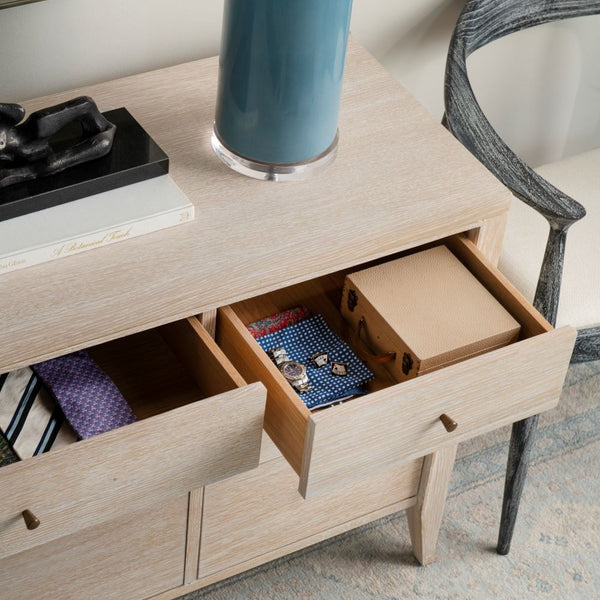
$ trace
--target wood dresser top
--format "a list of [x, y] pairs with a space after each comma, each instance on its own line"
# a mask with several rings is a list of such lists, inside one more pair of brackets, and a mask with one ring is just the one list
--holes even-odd
[[218, 71], [217, 57], [198, 61], [25, 102], [28, 112], [83, 94], [92, 96], [102, 111], [125, 106], [170, 156], [170, 174], [196, 206], [196, 221], [109, 246], [13, 272], [0, 274], [0, 372], [215, 308], [234, 301], [476, 227], [508, 211], [509, 193], [357, 43], [350, 41], [339, 126], [340, 134], [339, 152], [335, 164], [307, 182], [271, 183], [246, 178], [224, 167], [214, 155], [210, 144]]

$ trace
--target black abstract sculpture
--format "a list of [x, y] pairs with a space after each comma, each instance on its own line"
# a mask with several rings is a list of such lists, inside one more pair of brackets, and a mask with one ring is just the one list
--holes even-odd
[[[0, 103], [0, 188], [57, 173], [76, 165], [105, 156], [111, 149], [116, 129], [100, 112], [91, 98], [82, 96], [57, 105], [34, 112], [24, 122], [25, 110], [19, 104]], [[67, 147], [55, 144], [52, 138], [68, 125], [77, 122], [81, 125], [82, 134], [80, 138]]]

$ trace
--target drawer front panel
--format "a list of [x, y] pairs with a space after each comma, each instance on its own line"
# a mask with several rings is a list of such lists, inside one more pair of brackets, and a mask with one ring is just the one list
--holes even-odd
[[[265, 391], [254, 385], [220, 395], [73, 445], [67, 448], [5, 467], [0, 471], [0, 556], [12, 554], [113, 518], [122, 507], [139, 508], [159, 499], [180, 494], [210, 482], [253, 467], [258, 463]], [[31, 532], [26, 529], [21, 512], [28, 508], [39, 518], [41, 525]]]
[[[447, 239], [445, 243], [521, 325], [521, 341], [402, 383], [395, 383], [381, 365], [369, 364], [378, 375], [369, 394], [320, 411], [310, 413], [246, 329], [247, 323], [293, 306], [306, 305], [313, 314], [321, 313], [332, 328], [344, 338], [346, 327], [338, 311], [345, 272], [341, 272], [290, 287], [220, 309], [217, 333], [218, 342], [247, 381], [264, 381], [268, 391], [264, 427], [300, 478], [300, 492], [308, 498], [363, 479], [372, 473], [433, 452], [441, 446], [457, 442], [551, 408], [557, 404], [576, 336], [575, 330], [568, 327], [555, 331], [503, 276], [486, 260], [472, 243], [460, 237]], [[459, 423], [457, 429], [449, 434], [438, 417], [445, 413]]]
[[[262, 384], [256, 383], [248, 386], [195, 317], [163, 327], [160, 334], [154, 330], [92, 349], [92, 355], [114, 380], [141, 420], [130, 425], [0, 469], [0, 557], [16, 553], [114, 518], [116, 510], [123, 506], [133, 510], [255, 467], [259, 460], [266, 393]], [[42, 522], [36, 530], [27, 530], [21, 514], [28, 509]]]
[[[326, 492], [336, 487], [366, 476], [374, 470], [393, 465], [403, 460], [425, 455], [446, 444], [453, 444], [554, 407], [558, 402], [574, 340], [572, 330], [567, 328], [547, 333], [409, 381], [343, 405], [333, 410], [310, 415], [304, 449], [305, 461], [302, 466], [300, 485], [301, 492], [308, 497]], [[447, 432], [439, 417], [446, 413], [459, 424], [453, 432]]]
[[[23, 600], [38, 600], [45, 598], [68, 600], [80, 600], [84, 598], [101, 598], [105, 600], [140, 600], [182, 585], [187, 513], [187, 495], [170, 499], [141, 513], [128, 514], [109, 522], [4, 559], [0, 560], [0, 579], [3, 598]], [[114, 508], [115, 513], [122, 510], [122, 504]]]
[[314, 536], [396, 503], [407, 500], [407, 507], [417, 494], [422, 462], [418, 459], [400, 467], [377, 474], [362, 482], [310, 500], [304, 500], [297, 491], [297, 476], [284, 459], [278, 458], [261, 464], [257, 469], [209, 486], [205, 487], [199, 576], [203, 577], [270, 553], [295, 543], [294, 550], [299, 547], [297, 542]]
[[[155, 339], [143, 344], [136, 341], [100, 349], [97, 356], [138, 414], [147, 417], [130, 425], [0, 469], [0, 557], [16, 553], [111, 519], [124, 505], [130, 511], [257, 466], [259, 458], [266, 393], [261, 383], [240, 387], [244, 382], [195, 318], [171, 325], [164, 333], [174, 351], [169, 355], [175, 363], [152, 358], [164, 352], [155, 350]], [[27, 530], [21, 514], [28, 509], [42, 522], [36, 530]], [[128, 363], [123, 362], [133, 347], [137, 356]], [[182, 365], [188, 366], [174, 377], [171, 371]], [[167, 365], [166, 372], [158, 372], [158, 365]], [[189, 380], [183, 388], [180, 384], [185, 374]], [[156, 337], [164, 345], [163, 338], [156, 333]]]

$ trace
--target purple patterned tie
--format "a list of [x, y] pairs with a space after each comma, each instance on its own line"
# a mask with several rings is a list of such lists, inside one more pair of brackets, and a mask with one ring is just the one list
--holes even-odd
[[134, 422], [136, 418], [131, 409], [109, 376], [103, 372], [85, 351], [80, 351], [33, 365], [32, 370], [42, 379], [50, 393], [61, 407], [68, 421], [81, 438], [85, 439], [124, 425]]

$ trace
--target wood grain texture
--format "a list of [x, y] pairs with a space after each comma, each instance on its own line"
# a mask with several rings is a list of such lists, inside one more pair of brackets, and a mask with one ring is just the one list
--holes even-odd
[[[218, 339], [236, 367], [247, 377], [260, 377], [268, 391], [264, 425], [272, 439], [300, 476], [300, 492], [308, 498], [357, 481], [375, 471], [400, 464], [405, 460], [425, 455], [444, 445], [457, 442], [556, 405], [571, 353], [575, 332], [569, 328], [556, 332], [469, 240], [460, 235], [444, 240], [459, 258], [521, 325], [523, 341], [402, 384], [396, 384], [384, 367], [380, 367], [371, 393], [341, 405], [310, 413], [248, 332], [244, 325], [275, 311], [303, 304], [315, 313], [321, 313], [335, 332], [344, 337], [344, 326], [339, 309], [344, 271], [282, 289], [221, 309]], [[448, 434], [439, 419], [446, 412], [460, 424], [456, 431]], [[496, 389], [502, 401], [490, 397], [489, 389]]]
[[411, 538], [413, 553], [419, 562], [424, 565], [431, 563], [435, 560], [435, 552], [447, 494], [448, 487], [452, 473], [457, 449], [457, 445], [449, 445], [425, 457], [418, 491], [416, 504], [408, 508], [407, 517]]
[[572, 362], [586, 362], [592, 360], [597, 360], [600, 355], [600, 326], [578, 331], [578, 336], [576, 341], [575, 348], [573, 353]]
[[204, 498], [204, 487], [190, 491], [187, 519], [187, 527], [186, 548], [184, 574], [184, 584], [190, 583], [198, 579], [198, 575], [202, 521], [203, 506]]
[[217, 313], [216, 309], [209, 310], [211, 311], [206, 311], [200, 315], [197, 315], [200, 321], [211, 337], [215, 338], [216, 331], [216, 327]]
[[[264, 388], [258, 383], [226, 393], [159, 415], [40, 456], [3, 467], [0, 472], [0, 557], [16, 553], [103, 522], [113, 517], [115, 507], [126, 507], [129, 511], [146, 506], [161, 499], [185, 493], [204, 484], [251, 468], [258, 464], [265, 396]], [[42, 523], [35, 531], [27, 531], [20, 513], [25, 509], [33, 510]]]
[[407, 509], [415, 502], [416, 498], [412, 497], [371, 511], [355, 519], [341, 523], [311, 536], [299, 539], [288, 545], [270, 549], [267, 553], [261, 555], [220, 571], [202, 577], [196, 581], [176, 589], [167, 591], [153, 596], [151, 600], [172, 600], [181, 596], [225, 579], [276, 559], [285, 556], [314, 544], [318, 543], [355, 528]]
[[553, 327], [527, 300], [522, 294], [483, 254], [471, 241], [462, 236], [455, 236], [446, 239], [445, 243], [452, 251], [486, 287], [494, 296], [512, 315], [521, 325], [520, 338], [526, 338], [551, 331]]
[[[308, 410], [283, 378], [278, 370], [256, 343], [232, 307], [224, 307], [219, 310], [217, 337], [220, 346], [246, 380], [251, 381], [267, 381], [268, 395], [265, 411], [264, 428], [296, 472], [300, 473], [306, 426], [309, 416]], [[268, 308], [264, 316], [271, 313], [272, 308]]]
[[480, 250], [494, 266], [497, 266], [501, 254], [508, 216], [508, 212], [503, 215], [484, 221], [478, 229], [469, 232], [469, 239], [475, 243]]
[[260, 463], [267, 462], [274, 459], [282, 457], [282, 454], [265, 431], [263, 430], [260, 459], [259, 461]]
[[[447, 444], [453, 444], [550, 408], [557, 404], [568, 365], [575, 336], [574, 330], [565, 328], [528, 339], [352, 401], [334, 409], [311, 415], [307, 430], [300, 484], [301, 493], [307, 497], [326, 492], [367, 476], [375, 470], [390, 467], [403, 461], [428, 454]], [[438, 418], [442, 413], [449, 413], [458, 423], [458, 428], [452, 433], [447, 432]]]
[[535, 415], [513, 424], [510, 441], [501, 517], [497, 548], [498, 554], [505, 555], [509, 552], [515, 527], [520, 501], [527, 475], [530, 458], [534, 445], [539, 415]]
[[[562, 278], [565, 248], [569, 227], [586, 215], [585, 207], [545, 179], [517, 156], [492, 127], [479, 104], [470, 85], [466, 60], [475, 51], [493, 41], [524, 29], [569, 18], [600, 14], [600, 0], [531, 0], [525, 3], [518, 0], [469, 0], [460, 14], [450, 42], [445, 79], [445, 109], [444, 124], [461, 143], [467, 148], [518, 198], [547, 219], [549, 227], [549, 233], [535, 294], [533, 304], [552, 325], [556, 323]], [[527, 422], [517, 423], [513, 426], [498, 547], [499, 553], [506, 554], [509, 550], [526, 473], [528, 458], [533, 442], [538, 418], [534, 416]], [[592, 323], [580, 332], [574, 355], [576, 362], [600, 359], [600, 330], [597, 323]]]
[[[208, 396], [160, 334], [158, 329], [152, 329], [102, 344], [86, 350], [96, 363], [112, 379], [131, 407], [136, 416], [140, 420], [162, 414], [177, 407], [190, 405]], [[188, 330], [191, 326], [185, 322], [176, 322], [173, 327], [185, 325]], [[227, 391], [232, 388], [228, 386], [220, 391]]]
[[420, 460], [372, 476], [366, 480], [340, 489], [316, 499], [303, 500], [297, 489], [297, 476], [284, 459], [280, 458], [262, 464], [255, 470], [206, 487], [200, 559], [200, 578], [293, 544], [296, 549], [305, 539], [311, 540], [320, 533], [353, 521], [364, 515], [416, 496], [421, 468]]
[[[93, 97], [102, 111], [125, 105], [170, 157], [172, 177], [194, 203], [197, 217], [193, 222], [114, 245], [0, 276], [0, 372], [212, 309], [257, 294], [476, 227], [508, 210], [510, 194], [361, 47], [350, 41], [339, 126], [340, 140], [337, 161], [320, 175], [303, 183], [276, 184], [251, 180], [228, 170], [213, 154], [210, 144], [217, 79], [217, 58], [195, 62], [25, 102], [28, 112], [84, 93]], [[281, 220], [281, 211], [294, 207], [295, 219]]]
[[182, 568], [185, 548], [187, 494], [151, 506], [142, 512], [127, 513], [122, 503], [112, 512], [111, 521], [9, 557], [0, 561], [0, 580], [2, 587], [2, 597], [21, 600], [39, 600], [43, 598], [66, 600], [80, 600], [84, 598], [101, 598], [105, 600], [141, 600], [168, 589], [174, 589], [183, 584]]
[[531, 0], [525, 4], [517, 0], [469, 0], [459, 17], [450, 45], [445, 77], [445, 125], [479, 160], [520, 198], [547, 218], [556, 222], [577, 220], [585, 215], [585, 208], [550, 184], [516, 156], [491, 126], [476, 99], [468, 79], [467, 58], [478, 49], [495, 40], [526, 28], [566, 18], [600, 13], [600, 1], [558, 0]]
[[198, 319], [192, 317], [163, 326], [159, 330], [181, 362], [194, 379], [197, 385], [204, 395], [208, 397], [245, 386], [246, 382], [235, 369], [221, 349], [203, 326]]
[[[494, 259], [510, 196], [503, 187], [398, 85], [366, 51], [350, 42], [340, 122], [341, 137], [337, 161], [321, 175], [307, 182], [279, 185], [247, 179], [228, 170], [213, 155], [210, 144], [217, 76], [217, 59], [192, 63], [26, 102], [29, 112], [84, 93], [93, 97], [103, 111], [125, 105], [170, 156], [172, 177], [195, 204], [197, 218], [194, 222], [84, 254], [3, 275], [0, 280], [0, 372], [201, 313], [210, 328], [215, 308], [465, 231], [479, 230], [477, 244]], [[260, 469], [209, 486], [204, 493], [198, 486], [257, 464], [264, 391], [259, 384], [190, 404], [189, 384], [179, 397], [152, 401], [148, 416], [180, 404], [184, 406], [73, 447], [2, 469], [0, 476], [0, 548], [6, 549], [0, 568], [14, 570], [39, 558], [45, 575], [63, 555], [68, 567], [81, 568], [81, 585], [58, 570], [60, 598], [91, 596], [106, 589], [105, 597], [174, 597], [417, 502], [416, 493], [422, 459], [409, 460], [413, 442], [407, 438], [405, 448], [392, 442], [398, 431], [383, 421], [411, 419], [404, 406], [439, 393], [440, 407], [448, 399], [462, 406], [461, 389], [449, 390], [463, 374], [426, 381], [425, 387], [395, 396], [387, 385], [361, 403], [314, 415], [287, 398], [278, 372], [233, 341], [228, 349], [250, 368], [240, 374], [248, 381], [275, 376], [278, 403], [269, 425], [296, 469], [315, 476], [304, 487], [325, 495], [304, 502], [297, 491], [297, 475], [267, 442]], [[193, 494], [146, 531], [136, 525], [139, 539], [105, 523], [116, 505], [130, 511], [190, 490]], [[122, 562], [148, 580], [131, 591], [117, 576], [104, 574]], [[241, 385], [241, 380], [215, 350], [218, 385]], [[199, 342], [188, 343], [190, 327], [178, 325], [164, 336], [196, 354]], [[468, 395], [463, 412], [448, 410], [458, 421], [489, 414], [474, 407], [475, 399]], [[19, 514], [28, 507], [43, 521], [37, 531], [27, 531]], [[535, 377], [518, 405], [548, 405], [534, 393]], [[555, 332], [544, 349], [561, 352], [568, 333]], [[502, 416], [471, 428], [476, 432], [513, 417], [510, 402]], [[484, 379], [499, 366], [491, 361], [467, 370], [472, 380], [481, 367]], [[447, 442], [449, 435], [438, 421], [443, 437], [432, 436], [418, 452]], [[308, 419], [316, 419], [307, 461], [304, 445]], [[281, 220], [281, 211], [302, 206], [294, 220]], [[19, 574], [12, 596], [21, 598], [26, 581]], [[97, 574], [76, 551], [89, 548]], [[512, 361], [534, 341], [537, 352], [542, 335], [515, 349]], [[190, 521], [187, 540], [178, 533], [188, 514]], [[193, 376], [202, 381], [207, 370], [192, 366]], [[207, 575], [194, 581], [197, 563]], [[551, 363], [545, 376], [558, 379]], [[346, 434], [333, 426], [338, 416]], [[324, 462], [333, 447], [333, 465]], [[203, 511], [206, 522], [199, 522], [203, 492]], [[174, 535], [161, 532], [173, 523]], [[200, 346], [211, 347], [202, 333]], [[116, 355], [127, 355], [127, 342]], [[79, 532], [82, 521], [92, 529]]]

